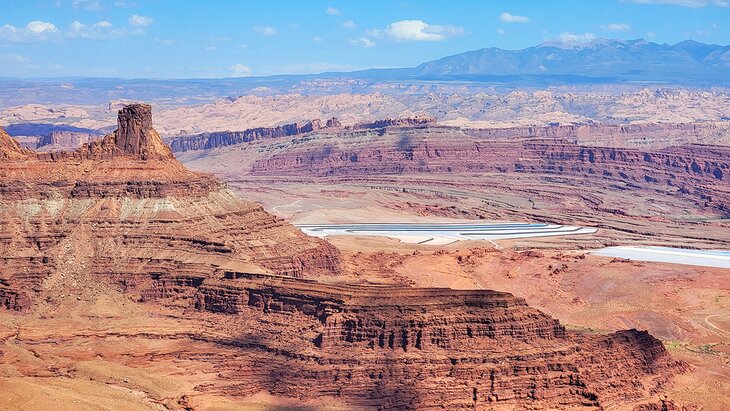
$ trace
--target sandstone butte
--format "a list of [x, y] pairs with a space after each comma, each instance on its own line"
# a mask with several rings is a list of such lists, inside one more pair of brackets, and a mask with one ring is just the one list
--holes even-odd
[[84, 144], [95, 140], [100, 137], [94, 134], [80, 132], [62, 131], [53, 131], [37, 140], [36, 147], [36, 151], [55, 151], [74, 150]]
[[47, 284], [71, 272], [84, 272], [86, 282], [104, 284], [123, 292], [137, 304], [150, 307], [167, 306], [180, 312], [179, 321], [195, 325], [195, 331], [175, 336], [185, 342], [174, 356], [216, 369], [210, 380], [197, 386], [190, 397], [210, 392], [241, 398], [260, 391], [303, 400], [334, 396], [350, 407], [386, 409], [522, 409], [631, 407], [662, 392], [676, 374], [686, 371], [688, 366], [672, 358], [660, 342], [646, 332], [630, 330], [604, 335], [567, 330], [559, 322], [508, 293], [485, 290], [459, 290], [383, 285], [358, 285], [335, 281], [340, 270], [339, 252], [327, 242], [311, 238], [252, 203], [240, 199], [213, 177], [184, 169], [152, 127], [151, 107], [135, 103], [120, 110], [117, 131], [73, 152], [37, 153], [20, 148], [5, 132], [0, 137], [0, 308], [22, 315], [50, 296]]

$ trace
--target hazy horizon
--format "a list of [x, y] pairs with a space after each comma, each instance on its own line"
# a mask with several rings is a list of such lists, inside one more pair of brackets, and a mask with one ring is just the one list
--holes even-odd
[[467, 1], [450, 2], [447, 7], [432, 1], [400, 2], [375, 1], [369, 2], [316, 1], [306, 3], [290, 1], [273, 4], [216, 2], [197, 4], [163, 1], [79, 0], [30, 2], [8, 0], [0, 2], [4, 10], [11, 10], [0, 21], [0, 78], [121, 78], [180, 79], [311, 74], [326, 72], [347, 72], [373, 68], [396, 68], [409, 67], [458, 53], [490, 47], [512, 50], [524, 49], [549, 41], [588, 42], [601, 38], [625, 40], [642, 39], [660, 44], [673, 44], [690, 39], [704, 43], [725, 45], [730, 43], [729, 2], [719, 0], [613, 0], [598, 2], [563, 1], [558, 4], [536, 3], [527, 1], [478, 3]]

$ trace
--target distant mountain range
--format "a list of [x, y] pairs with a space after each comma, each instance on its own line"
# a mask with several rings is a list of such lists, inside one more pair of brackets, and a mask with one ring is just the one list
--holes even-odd
[[643, 82], [705, 85], [720, 84], [730, 84], [730, 46], [711, 45], [689, 40], [672, 45], [655, 43], [644, 40], [620, 40], [598, 39], [588, 43], [564, 42], [549, 42], [521, 50], [505, 50], [492, 47], [458, 54], [425, 63], [413, 68], [390, 70], [366, 70], [362, 72], [367, 77], [386, 77], [430, 80], [517, 81], [599, 83]]
[[120, 99], [152, 101], [163, 101], [168, 104], [190, 104], [244, 95], [368, 93], [401, 93], [400, 87], [383, 87], [383, 83], [399, 83], [420, 84], [422, 90], [431, 90], [435, 81], [444, 91], [467, 81], [472, 88], [505, 89], [567, 85], [592, 85], [596, 84], [707, 86], [730, 87], [730, 46], [711, 45], [689, 40], [672, 45], [655, 43], [644, 40], [618, 40], [598, 39], [588, 43], [564, 42], [550, 42], [519, 50], [505, 50], [493, 47], [461, 53], [425, 63], [411, 68], [381, 69], [301, 75], [207, 79], [134, 79], [100, 78], [28, 79], [0, 78], [0, 108], [38, 102], [77, 104], [98, 104]]

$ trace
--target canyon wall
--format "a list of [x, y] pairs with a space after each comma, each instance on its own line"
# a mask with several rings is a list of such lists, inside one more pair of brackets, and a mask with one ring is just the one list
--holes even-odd
[[[343, 396], [350, 405], [383, 409], [467, 409], [485, 407], [508, 409], [523, 407], [608, 407], [642, 398], [646, 392], [656, 392], [667, 384], [670, 375], [687, 369], [683, 363], [672, 360], [660, 342], [646, 333], [632, 330], [606, 335], [588, 335], [568, 331], [556, 321], [509, 294], [485, 290], [464, 291], [386, 286], [376, 287], [328, 284], [226, 271], [219, 280], [206, 280], [194, 294], [195, 308], [229, 316], [232, 322], [262, 315], [279, 325], [276, 330], [289, 336], [293, 329], [307, 329], [307, 333], [286, 341], [243, 337], [239, 340], [221, 343], [244, 347], [251, 352], [250, 357], [230, 364], [224, 375], [243, 387], [265, 386], [268, 391], [282, 395], [314, 397], [332, 395]], [[265, 368], [276, 370], [276, 379], [263, 367], [249, 367], [261, 360], [261, 351], [278, 353]]]
[[[205, 133], [190, 135], [181, 135], [168, 140], [173, 152], [183, 152], [193, 150], [203, 150], [249, 142], [259, 140], [295, 136], [325, 129], [339, 129], [343, 127], [338, 119], [334, 117], [325, 121], [324, 127], [321, 120], [316, 119], [301, 123], [295, 123], [274, 127], [265, 127], [249, 129], [242, 131], [230, 131]], [[357, 130], [376, 129], [386, 127], [436, 125], [436, 118], [424, 117], [406, 117], [402, 118], [378, 120], [373, 122], [359, 123], [344, 128], [348, 130]]]
[[[264, 127], [249, 129], [237, 132], [233, 131], [216, 132], [191, 135], [182, 135], [169, 139], [170, 146], [174, 152], [182, 152], [192, 150], [202, 150], [248, 142], [256, 140], [298, 135], [322, 129], [321, 120], [316, 119], [302, 123], [295, 123], [269, 128]], [[325, 123], [325, 127], [340, 127], [338, 120], [334, 118], [329, 120]]]
[[[222, 265], [244, 266], [256, 271], [295, 276], [332, 274], [338, 272], [339, 256], [337, 250], [324, 241], [306, 236], [297, 229], [263, 210], [259, 205], [243, 201], [212, 176], [189, 171], [174, 159], [170, 150], [151, 127], [150, 106], [134, 105], [121, 110], [118, 131], [102, 139], [88, 144], [73, 152], [36, 153], [22, 149], [5, 134], [0, 134], [0, 157], [8, 159], [0, 164], [0, 255], [29, 257], [36, 261], [67, 260], [68, 247], [84, 246], [85, 271], [140, 293], [151, 284], [150, 274], [171, 269], [184, 271], [202, 252], [206, 257], [196, 264], [199, 273], [210, 272]], [[4, 291], [6, 306], [23, 307], [39, 290], [24, 284], [43, 282], [49, 270], [17, 270], [7, 263], [0, 270], [0, 283], [6, 289], [14, 288], [15, 297]]]
[[[463, 128], [442, 126], [446, 129], [461, 130], [468, 136], [490, 139], [505, 139], [538, 138], [564, 140], [582, 145], [595, 146], [654, 149], [693, 143], [723, 143], [730, 135], [730, 131], [727, 127], [708, 122], [704, 123], [671, 124], [659, 123], [621, 125], [588, 124], [582, 125], [560, 125], [504, 128]], [[365, 122], [343, 127], [335, 117], [327, 120], [324, 127], [319, 119], [301, 123], [296, 123], [270, 128], [256, 128], [243, 131], [229, 131], [177, 136], [168, 140], [174, 152], [183, 152], [193, 150], [203, 150], [249, 142], [264, 139], [288, 137], [326, 129], [363, 130], [373, 130], [391, 127], [437, 127], [436, 119], [431, 117], [416, 116]]]
[[683, 123], [679, 124], [663, 123], [630, 124], [624, 125], [591, 124], [577, 125], [555, 125], [539, 127], [518, 127], [506, 128], [464, 129], [467, 134], [488, 139], [519, 138], [548, 138], [565, 140], [583, 145], [652, 149], [695, 143], [706, 143], [710, 144], [723, 142], [730, 133], [727, 126], [721, 126], [711, 122], [704, 123]]
[[[351, 406], [389, 410], [422, 409], [608, 408], [638, 402], [664, 390], [675, 374], [687, 371], [687, 365], [672, 358], [659, 341], [645, 332], [630, 330], [603, 335], [568, 331], [559, 322], [506, 292], [353, 284], [340, 277], [340, 253], [326, 241], [310, 237], [256, 205], [240, 199], [212, 176], [189, 171], [177, 162], [152, 127], [150, 106], [132, 105], [120, 110], [118, 131], [73, 152], [40, 153], [24, 150], [0, 133], [0, 269], [0, 309], [30, 313], [36, 304], [52, 304], [80, 283], [102, 294], [107, 286], [147, 309], [163, 309], [165, 318], [173, 317], [185, 330], [136, 330], [129, 324], [114, 330], [114, 338], [142, 339], [147, 335], [176, 340], [175, 350], [146, 350], [140, 357], [123, 354], [118, 361], [133, 366], [183, 361], [215, 372], [196, 374], [193, 396], [197, 391], [240, 398], [263, 392], [304, 401], [333, 397]], [[345, 160], [372, 169], [406, 158], [403, 168], [427, 152], [452, 164], [465, 146], [439, 146], [443, 154], [402, 139], [401, 129], [393, 147], [372, 156], [357, 144], [347, 150], [358, 150], [364, 161]], [[341, 161], [334, 150], [329, 161], [268, 163], [272, 166], [312, 167], [312, 173], [320, 173], [324, 163]], [[72, 335], [93, 359], [96, 332]], [[554, 158], [582, 155], [576, 152], [555, 153]], [[24, 341], [33, 341], [34, 333], [23, 333]], [[259, 168], [259, 172], [274, 172], [274, 168]], [[36, 322], [50, 321], [41, 314]], [[538, 144], [527, 151], [545, 149]], [[374, 134], [367, 128], [356, 133]], [[57, 341], [53, 335], [43, 341]]]
[[528, 173], [579, 176], [605, 184], [612, 184], [626, 188], [651, 187], [684, 195], [691, 195], [713, 207], [727, 211], [730, 203], [730, 193], [727, 189], [730, 170], [730, 147], [695, 144], [651, 150], [586, 146], [555, 138], [497, 138], [475, 137], [456, 129], [436, 127], [422, 128], [401, 127], [384, 129], [380, 132], [355, 131], [334, 136], [327, 134], [293, 145], [280, 143], [280, 147], [258, 147], [259, 151], [265, 153], [256, 157], [250, 164], [250, 173], [256, 175], [321, 176], [356, 176], [423, 173]]

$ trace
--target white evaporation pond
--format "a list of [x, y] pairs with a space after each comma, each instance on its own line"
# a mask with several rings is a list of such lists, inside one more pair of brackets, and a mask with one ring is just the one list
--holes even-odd
[[714, 250], [696, 250], [666, 247], [642, 247], [618, 246], [604, 248], [591, 253], [592, 255], [619, 258], [632, 260], [701, 266], [723, 268], [730, 268], [730, 251]]
[[434, 245], [444, 245], [463, 240], [493, 240], [535, 237], [589, 234], [595, 233], [597, 229], [584, 227], [547, 224], [515, 223], [358, 223], [356, 224], [307, 224], [295, 225], [306, 234], [319, 237], [335, 235], [381, 236], [394, 238], [406, 243], [412, 243]]

